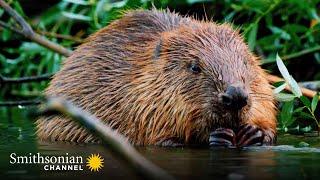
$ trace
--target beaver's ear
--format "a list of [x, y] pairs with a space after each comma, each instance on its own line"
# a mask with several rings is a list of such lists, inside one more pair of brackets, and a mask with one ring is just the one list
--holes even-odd
[[153, 58], [154, 60], [158, 60], [160, 56], [162, 48], [162, 39], [160, 38], [156, 43], [153, 54]]

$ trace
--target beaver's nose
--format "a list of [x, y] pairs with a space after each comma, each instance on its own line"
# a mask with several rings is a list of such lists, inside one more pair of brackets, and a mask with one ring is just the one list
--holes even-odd
[[248, 104], [248, 95], [242, 87], [237, 85], [232, 85], [228, 86], [226, 91], [225, 93], [221, 93], [219, 98], [220, 98], [221, 103], [227, 107], [235, 110], [239, 110], [241, 109]]

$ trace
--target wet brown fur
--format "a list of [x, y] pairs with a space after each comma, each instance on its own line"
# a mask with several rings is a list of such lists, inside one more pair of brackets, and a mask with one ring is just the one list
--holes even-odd
[[[177, 139], [184, 144], [193, 143], [207, 143], [210, 131], [219, 127], [234, 128], [244, 123], [255, 125], [273, 134], [275, 133], [276, 123], [274, 101], [272, 95], [272, 90], [266, 79], [266, 73], [260, 68], [257, 58], [251, 53], [238, 32], [233, 30], [228, 24], [217, 24], [212, 22], [198, 21], [189, 17], [182, 17], [173, 13], [153, 10], [149, 11], [137, 10], [126, 13], [123, 17], [89, 37], [86, 42], [77, 48], [70, 57], [65, 60], [61, 70], [55, 75], [46, 91], [48, 95], [62, 96], [96, 116], [110, 126], [127, 137], [135, 145], [153, 145], [171, 138]], [[98, 140], [76, 123], [66, 118], [57, 115], [37, 120], [38, 134], [39, 139], [84, 142], [90, 142]], [[225, 91], [228, 84], [242, 83], [249, 95], [249, 104], [241, 111], [236, 113], [226, 110], [218, 101], [218, 94]], [[190, 71], [189, 66], [195, 63], [201, 67], [201, 72], [197, 74]]]

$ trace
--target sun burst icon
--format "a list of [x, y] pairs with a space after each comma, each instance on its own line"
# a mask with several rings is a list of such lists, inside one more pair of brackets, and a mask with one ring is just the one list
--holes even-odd
[[97, 172], [105, 166], [103, 166], [104, 160], [99, 154], [91, 154], [87, 159], [87, 163], [86, 165], [90, 171], [93, 171]]

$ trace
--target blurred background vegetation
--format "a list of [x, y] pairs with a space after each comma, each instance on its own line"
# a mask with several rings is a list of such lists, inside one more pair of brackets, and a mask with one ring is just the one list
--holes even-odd
[[[9, 0], [5, 1], [24, 17], [34, 30], [51, 41], [59, 44], [71, 50], [75, 49], [86, 37], [119, 17], [123, 11], [136, 8], [150, 9], [153, 5], [159, 9], [168, 8], [173, 11], [203, 19], [207, 18], [219, 23], [228, 22], [233, 23], [235, 27], [239, 29], [244, 36], [251, 50], [261, 57], [261, 63], [271, 74], [280, 75], [275, 61], [277, 52], [283, 60], [290, 73], [298, 82], [311, 81], [314, 87], [320, 79], [320, 0], [119, 0]], [[0, 27], [0, 74], [5, 77], [15, 78], [41, 75], [46, 74], [54, 74], [59, 69], [64, 57], [59, 54], [39, 45], [8, 29]], [[303, 97], [302, 101], [296, 98], [285, 101], [280, 103], [279, 124], [279, 130], [284, 132], [301, 133], [317, 130], [319, 123], [319, 113], [316, 109], [317, 101]], [[17, 84], [0, 84], [0, 102], [34, 99], [39, 96], [47, 85], [48, 81]], [[17, 23], [0, 7], [0, 21], [6, 23], [15, 28]], [[5, 118], [9, 108], [0, 107], [0, 117]]]

